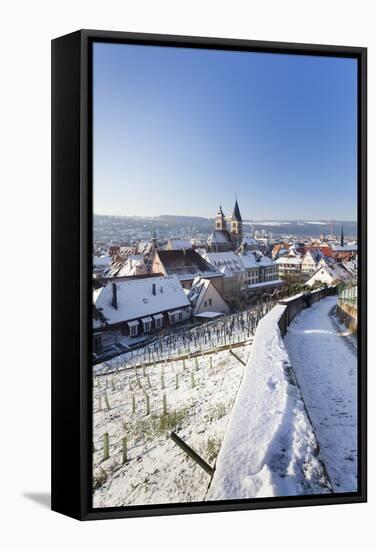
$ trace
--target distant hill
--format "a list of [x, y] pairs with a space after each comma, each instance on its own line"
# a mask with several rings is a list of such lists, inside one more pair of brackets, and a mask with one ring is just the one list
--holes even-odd
[[[143, 231], [151, 231], [155, 230], [158, 234], [166, 234], [170, 236], [175, 233], [178, 234], [181, 229], [188, 228], [188, 232], [210, 233], [214, 225], [214, 219], [195, 216], [163, 215], [154, 217], [94, 215], [94, 235], [99, 229], [104, 230], [111, 228], [114, 232], [126, 230], [133, 228], [136, 232], [142, 228]], [[276, 236], [289, 236], [287, 235], [314, 237], [319, 236], [322, 232], [326, 235], [331, 234], [331, 223], [325, 220], [243, 220], [244, 232], [250, 232], [254, 230], [263, 230]], [[341, 233], [341, 229], [343, 225], [344, 235], [348, 238], [357, 236], [357, 223], [353, 221], [345, 221], [337, 220], [333, 222], [333, 234], [339, 236]]]
[[[247, 220], [243, 222], [245, 226], [260, 230], [264, 229], [266, 232], [271, 232], [275, 235], [282, 234], [287, 234], [306, 236], [319, 236], [322, 232], [326, 235], [331, 234], [331, 222], [320, 220], [288, 220], [282, 221], [264, 220], [266, 221], [258, 220]], [[341, 233], [342, 225], [346, 237], [357, 237], [357, 222], [353, 221], [347, 221], [335, 220], [333, 223], [333, 234], [339, 236]]]

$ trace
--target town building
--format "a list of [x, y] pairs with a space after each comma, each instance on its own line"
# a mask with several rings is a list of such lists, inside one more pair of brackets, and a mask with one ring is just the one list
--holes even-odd
[[244, 267], [246, 274], [246, 280], [248, 288], [253, 285], [266, 282], [276, 281], [278, 278], [278, 265], [269, 257], [259, 252], [248, 252], [248, 253], [240, 255], [240, 259]]
[[161, 277], [126, 278], [108, 283], [104, 286], [94, 291], [93, 295], [94, 303], [97, 313], [96, 317], [93, 321], [94, 337], [94, 350], [99, 352], [107, 336], [102, 337], [102, 333], [115, 332], [129, 340], [142, 336], [148, 336], [154, 332], [161, 330], [165, 327], [186, 321], [191, 318], [191, 305], [183, 289], [177, 276]]
[[317, 270], [320, 261], [326, 256], [322, 253], [320, 249], [309, 249], [302, 258], [301, 267], [301, 271], [305, 273], [312, 273]]
[[280, 257], [275, 261], [278, 267], [279, 276], [283, 276], [287, 274], [296, 274], [301, 273], [302, 257], [294, 255], [287, 254]]
[[194, 281], [187, 295], [192, 307], [192, 316], [204, 319], [210, 319], [222, 314], [229, 314], [229, 307], [225, 300], [210, 279], [205, 279], [198, 276]]
[[337, 283], [342, 282], [348, 283], [357, 281], [353, 273], [340, 263], [332, 263], [329, 265], [321, 265], [317, 271], [311, 275], [311, 277], [307, 280], [305, 284], [310, 287], [311, 287], [317, 283], [325, 284], [329, 286]]
[[338, 261], [348, 261], [356, 257], [358, 252], [357, 248], [357, 244], [345, 244], [343, 245], [333, 245], [331, 246], [332, 252], [333, 257]]
[[237, 252], [240, 254], [245, 253], [249, 251], [255, 251], [260, 249], [260, 243], [254, 238], [251, 236], [247, 235], [243, 237], [243, 238]]

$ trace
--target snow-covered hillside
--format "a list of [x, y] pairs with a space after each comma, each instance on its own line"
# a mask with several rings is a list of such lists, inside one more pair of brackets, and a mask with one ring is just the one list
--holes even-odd
[[[181, 450], [170, 438], [171, 431], [176, 431], [181, 438], [201, 455], [209, 464], [213, 464], [222, 441], [230, 411], [243, 374], [244, 365], [227, 350], [194, 359], [175, 361], [137, 369], [126, 369], [114, 374], [95, 377], [93, 390], [94, 466], [94, 486], [93, 501], [95, 507], [199, 501], [204, 500], [210, 478], [208, 474]], [[242, 346], [234, 348], [234, 352], [246, 363], [250, 348], [249, 342]], [[105, 432], [109, 434], [109, 458], [103, 461]], [[127, 461], [122, 465], [123, 436], [127, 438]], [[164, 413], [163, 395], [168, 413]]]
[[[311, 306], [295, 318], [283, 339], [278, 324], [288, 305], [277, 305], [259, 321], [255, 334], [238, 320], [230, 350], [224, 329], [218, 332], [213, 350], [197, 354], [198, 345], [202, 344], [202, 337], [172, 347], [174, 354], [170, 355], [168, 346], [153, 348], [150, 359], [154, 362], [142, 366], [142, 352], [133, 356], [134, 366], [123, 357], [97, 367], [93, 390], [94, 463], [93, 502], [98, 507], [317, 494], [356, 490], [357, 451], [356, 444], [356, 356], [354, 344], [329, 315], [337, 297], [328, 297]], [[208, 463], [216, 468], [212, 478], [171, 440], [170, 435], [174, 431]], [[193, 348], [197, 356], [176, 356]], [[235, 341], [248, 336], [247, 341]]]

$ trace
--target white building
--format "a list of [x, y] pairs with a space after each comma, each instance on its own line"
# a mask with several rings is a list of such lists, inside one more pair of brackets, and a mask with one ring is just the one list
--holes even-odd
[[210, 318], [218, 316], [218, 314], [225, 314], [229, 313], [229, 307], [218, 290], [210, 280], [198, 277], [194, 281], [190, 290], [189, 289], [188, 298], [192, 307], [192, 312], [194, 316], [205, 318]]
[[320, 266], [318, 270], [311, 276], [305, 284], [311, 288], [315, 283], [319, 282], [325, 284], [329, 286], [341, 282], [351, 282], [356, 280], [353, 274], [341, 264], [337, 263], [333, 263], [329, 265], [324, 265]]
[[223, 275], [223, 292], [224, 296], [234, 295], [238, 294], [246, 282], [246, 271], [239, 255], [238, 255], [233, 251], [227, 251], [225, 252], [206, 252], [203, 256], [204, 259], [218, 271]]
[[141, 334], [146, 335], [163, 327], [185, 321], [191, 317], [191, 305], [177, 277], [172, 275], [165, 277], [151, 277], [122, 279], [115, 282], [110, 282], [93, 293], [94, 305], [103, 314], [105, 321], [93, 320], [93, 327], [95, 332], [114, 330], [120, 331], [123, 336], [136, 337]]
[[301, 266], [301, 270], [305, 273], [312, 273], [317, 270], [320, 260], [324, 259], [324, 254], [318, 249], [307, 250], [306, 254], [302, 258]]
[[286, 274], [291, 273], [301, 273], [302, 259], [300, 256], [296, 256], [284, 255], [277, 259], [276, 263], [279, 269], [279, 276]]

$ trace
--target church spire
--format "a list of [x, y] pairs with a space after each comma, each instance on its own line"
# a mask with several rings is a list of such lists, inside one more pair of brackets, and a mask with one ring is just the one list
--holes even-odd
[[343, 226], [342, 224], [341, 233], [341, 238], [340, 243], [342, 248], [344, 245], [344, 235]]
[[215, 226], [217, 230], [225, 230], [226, 228], [226, 220], [222, 208], [220, 204], [219, 210], [216, 217], [216, 222]]
[[235, 220], [239, 222], [242, 222], [242, 220], [238, 203], [237, 199], [236, 199], [234, 208], [232, 216], [232, 220]]

